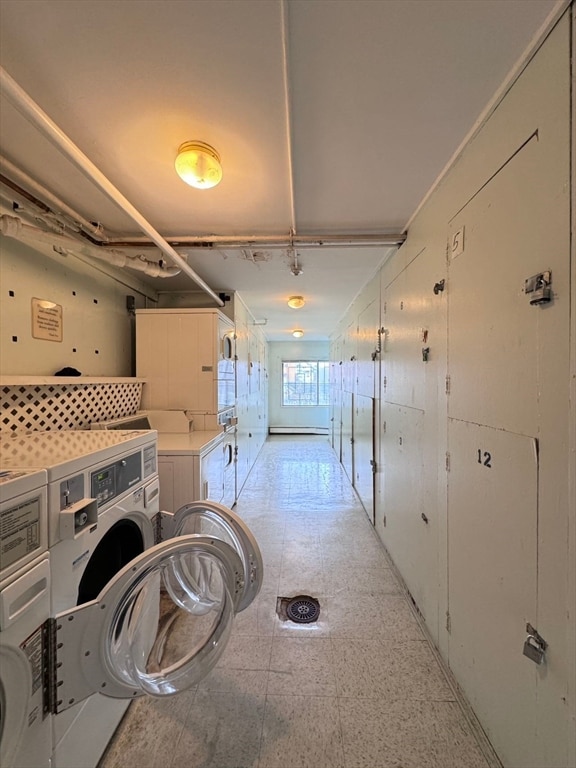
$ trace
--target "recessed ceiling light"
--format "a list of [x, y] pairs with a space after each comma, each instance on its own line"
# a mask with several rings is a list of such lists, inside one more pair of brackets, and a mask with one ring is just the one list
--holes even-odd
[[305, 302], [304, 298], [301, 296], [291, 296], [288, 300], [288, 306], [292, 308], [296, 309], [300, 308], [304, 306]]

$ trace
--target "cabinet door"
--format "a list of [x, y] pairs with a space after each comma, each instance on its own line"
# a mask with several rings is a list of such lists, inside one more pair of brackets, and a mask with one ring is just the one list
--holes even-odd
[[[201, 489], [201, 499], [210, 500], [216, 502], [222, 501], [224, 493], [224, 455], [222, 443], [213, 448], [200, 459]], [[189, 499], [189, 501], [194, 501], [194, 499]]]

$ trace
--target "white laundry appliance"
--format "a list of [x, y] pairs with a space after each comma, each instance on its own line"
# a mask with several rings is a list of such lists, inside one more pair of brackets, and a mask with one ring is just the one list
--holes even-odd
[[155, 431], [65, 431], [27, 434], [2, 446], [5, 463], [8, 449], [13, 461], [42, 463], [48, 472], [49, 538], [52, 563], [53, 643], [55, 650], [54, 745], [53, 768], [94, 768], [131, 699], [142, 694], [169, 695], [191, 686], [210, 670], [224, 649], [235, 613], [249, 605], [261, 586], [262, 563], [257, 544], [244, 524], [231, 511], [208, 502], [190, 505], [176, 514], [160, 512], [159, 503]]
[[48, 528], [46, 485], [47, 478], [44, 470], [24, 469], [0, 470], [0, 765], [4, 768], [49, 768], [52, 750], [52, 725], [44, 678], [43, 659], [47, 651], [46, 623], [50, 616], [50, 564], [47, 550]]
[[182, 411], [140, 411], [133, 415], [90, 424], [92, 430], [112, 430], [152, 428], [158, 431], [158, 470], [160, 481], [160, 503], [163, 509], [177, 509], [189, 501], [208, 499], [232, 508], [236, 502], [236, 408], [232, 407], [221, 412], [214, 419], [214, 430], [193, 430], [189, 415]]

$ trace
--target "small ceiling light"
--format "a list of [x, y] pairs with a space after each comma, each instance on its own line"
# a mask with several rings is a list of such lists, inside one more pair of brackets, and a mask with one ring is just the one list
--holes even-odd
[[222, 169], [219, 154], [212, 146], [200, 141], [189, 141], [180, 145], [175, 163], [175, 169], [184, 182], [196, 188], [206, 189], [216, 186], [222, 179]]
[[304, 306], [305, 302], [304, 298], [301, 296], [291, 296], [287, 301], [288, 306], [294, 309], [298, 309]]
[[301, 338], [304, 334], [304, 331], [300, 329], [297, 329], [292, 332], [293, 337], [297, 338]]

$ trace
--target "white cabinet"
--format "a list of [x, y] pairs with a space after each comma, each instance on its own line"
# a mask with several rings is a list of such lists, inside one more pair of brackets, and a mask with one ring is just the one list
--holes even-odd
[[230, 442], [229, 436], [221, 431], [201, 431], [188, 433], [158, 433], [158, 470], [160, 485], [160, 505], [162, 510], [175, 511], [188, 502], [202, 500], [210, 500], [233, 506], [235, 499], [235, 482], [234, 475], [230, 476], [230, 466], [234, 466], [233, 446]]
[[188, 410], [196, 413], [215, 414], [235, 404], [235, 352], [233, 323], [219, 311], [210, 309], [150, 309], [136, 311], [136, 362], [138, 375], [147, 380], [143, 390], [142, 407], [160, 410]]

